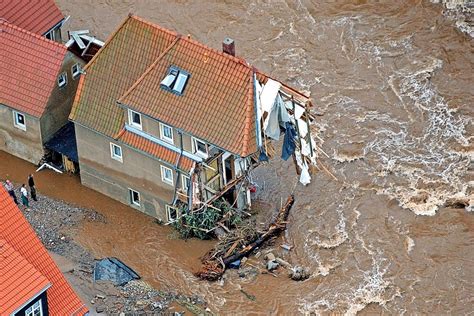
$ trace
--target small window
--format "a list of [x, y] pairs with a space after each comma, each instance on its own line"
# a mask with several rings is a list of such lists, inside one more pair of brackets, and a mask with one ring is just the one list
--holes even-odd
[[138, 129], [142, 130], [141, 114], [132, 110], [129, 109], [129, 125], [130, 125]]
[[129, 189], [130, 201], [131, 204], [136, 206], [140, 206], [140, 193], [132, 189]]
[[80, 76], [81, 72], [81, 68], [79, 64], [76, 64], [72, 66], [71, 70], [73, 79], [75, 79]]
[[14, 126], [22, 130], [26, 130], [26, 128], [25, 115], [21, 113], [14, 111], [13, 112]]
[[45, 37], [50, 40], [53, 40], [54, 42], [55, 38], [55, 34], [54, 30], [51, 30], [51, 31], [45, 34]]
[[160, 123], [160, 137], [161, 139], [173, 144], [174, 143], [173, 138], [173, 131], [172, 127], [169, 126], [162, 123]]
[[206, 143], [203, 142], [195, 138], [193, 138], [193, 143], [192, 141], [193, 149], [193, 153], [198, 155], [204, 158], [207, 158], [208, 156], [208, 149]]
[[121, 162], [123, 161], [122, 152], [122, 150], [120, 146], [116, 145], [117, 144], [110, 143], [111, 153], [111, 158], [117, 160]]
[[187, 175], [182, 175], [182, 188], [184, 192], [187, 192], [190, 185], [190, 177], [186, 176]]
[[43, 316], [42, 308], [41, 299], [40, 299], [27, 309], [25, 311], [25, 315], [28, 316]]
[[171, 169], [163, 166], [161, 166], [161, 173], [162, 181], [171, 185], [173, 185], [173, 173]]
[[182, 95], [189, 79], [190, 75], [189, 73], [175, 66], [171, 66], [168, 71], [165, 77], [161, 82], [160, 86], [164, 89], [178, 95]]
[[66, 86], [67, 84], [67, 76], [66, 72], [64, 72], [60, 74], [58, 78], [58, 85], [60, 88]]
[[168, 222], [173, 222], [177, 220], [178, 218], [179, 213], [177, 208], [174, 207], [169, 205], [166, 205], [167, 218]]

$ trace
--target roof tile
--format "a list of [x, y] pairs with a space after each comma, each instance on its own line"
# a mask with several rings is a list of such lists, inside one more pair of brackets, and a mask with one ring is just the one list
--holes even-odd
[[48, 31], [62, 20], [65, 18], [53, 0], [42, 0], [38, 1], [24, 0], [16, 0], [14, 1], [0, 1], [0, 18], [4, 19], [8, 22], [16, 25], [31, 32], [42, 35]]
[[36, 235], [34, 231], [3, 186], [0, 186], [0, 303], [2, 307], [1, 313], [10, 314], [46, 286], [51, 283], [51, 287], [47, 290], [48, 300], [48, 307], [50, 315], [82, 315], [86, 313], [87, 309], [74, 292]]
[[41, 117], [46, 107], [50, 95], [56, 83], [56, 80], [67, 50], [66, 46], [46, 39], [36, 34], [27, 31], [4, 21], [0, 21], [0, 61], [0, 103], [36, 117]]

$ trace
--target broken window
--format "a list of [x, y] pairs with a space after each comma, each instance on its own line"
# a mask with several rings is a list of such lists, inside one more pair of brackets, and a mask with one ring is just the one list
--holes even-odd
[[110, 142], [111, 150], [111, 158], [117, 160], [121, 162], [123, 161], [122, 158], [122, 151], [121, 147], [115, 144], [111, 143]]
[[60, 88], [66, 85], [67, 83], [67, 76], [66, 72], [64, 72], [60, 74], [58, 78], [58, 85]]
[[129, 189], [130, 199], [130, 203], [133, 205], [140, 206], [140, 196], [139, 192], [136, 191], [132, 189]]
[[141, 114], [132, 110], [129, 109], [129, 125], [130, 125], [140, 130], [142, 130]]
[[161, 81], [160, 86], [164, 89], [178, 95], [182, 95], [187, 84], [190, 74], [183, 70], [175, 66], [171, 66], [169, 69], [167, 74], [163, 80]]
[[73, 79], [76, 79], [81, 73], [81, 68], [79, 64], [74, 64], [71, 69], [71, 71]]
[[162, 123], [160, 123], [160, 138], [172, 144], [174, 143], [173, 138], [173, 131], [172, 127], [169, 126]]
[[161, 166], [161, 171], [162, 181], [171, 185], [173, 185], [173, 173], [171, 169], [163, 166]]
[[208, 149], [207, 144], [193, 137], [192, 140], [192, 145], [193, 153], [198, 155], [204, 158], [207, 158], [208, 156]]
[[178, 214], [179, 214], [177, 209], [176, 208], [169, 205], [166, 205], [167, 218], [168, 222], [173, 222], [177, 220], [178, 218]]
[[14, 126], [20, 129], [25, 130], [26, 130], [25, 115], [16, 111], [13, 111], [14, 121]]

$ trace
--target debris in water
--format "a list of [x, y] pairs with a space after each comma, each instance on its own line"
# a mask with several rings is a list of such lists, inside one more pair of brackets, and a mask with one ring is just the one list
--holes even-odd
[[96, 261], [94, 269], [94, 281], [101, 280], [105, 280], [112, 281], [114, 284], [122, 286], [132, 280], [136, 279], [140, 279], [140, 277], [137, 273], [127, 266], [117, 258], [112, 257], [110, 258], [106, 258], [99, 261]]

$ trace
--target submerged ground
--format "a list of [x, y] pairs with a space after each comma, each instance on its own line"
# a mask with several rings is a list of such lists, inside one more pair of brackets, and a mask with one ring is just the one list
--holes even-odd
[[[166, 27], [174, 29], [218, 49], [223, 38], [229, 36], [235, 40], [237, 53], [262, 70], [298, 88], [311, 92], [318, 117], [314, 127], [324, 142], [317, 141], [330, 158], [321, 155], [321, 162], [336, 176], [337, 181], [322, 171], [313, 176], [313, 182], [306, 187], [299, 186], [292, 163], [276, 160], [256, 170], [253, 177], [258, 187], [262, 221], [275, 210], [291, 191], [295, 190], [296, 200], [284, 240], [293, 247], [284, 259], [310, 268], [314, 276], [303, 282], [293, 282], [284, 276], [260, 275], [255, 278], [240, 279], [232, 270], [221, 283], [208, 283], [197, 280], [192, 274], [199, 266], [199, 256], [213, 245], [209, 242], [177, 240], [170, 228], [156, 225], [152, 219], [81, 186], [78, 179], [42, 171], [36, 175], [39, 191], [98, 211], [107, 217], [107, 223], [84, 221], [77, 231], [76, 240], [98, 256], [116, 256], [125, 261], [155, 287], [202, 296], [218, 314], [289, 314], [315, 312], [375, 313], [469, 314], [474, 307], [474, 219], [472, 211], [473, 185], [472, 143], [473, 127], [473, 42], [441, 14], [441, 8], [426, 1], [390, 1], [372, 4], [367, 1], [340, 1], [328, 4], [318, 4], [307, 1], [176, 1], [140, 1], [138, 5], [127, 1], [96, 1], [86, 4], [60, 0], [57, 5], [71, 17], [68, 27], [72, 30], [88, 29], [104, 40], [130, 12]], [[21, 181], [33, 167], [1, 153], [0, 176]], [[241, 290], [256, 297], [251, 301]]]

